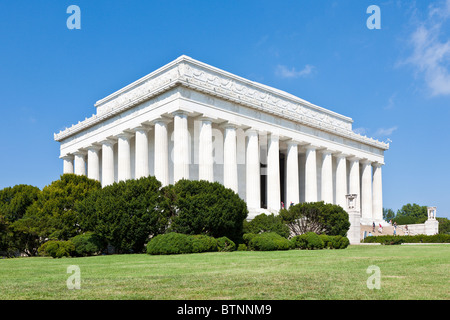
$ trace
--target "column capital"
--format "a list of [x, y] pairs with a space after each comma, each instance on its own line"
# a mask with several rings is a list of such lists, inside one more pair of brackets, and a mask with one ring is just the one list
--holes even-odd
[[359, 162], [365, 165], [371, 165], [373, 162], [370, 160], [366, 158], [364, 158]]
[[124, 131], [124, 132], [117, 134], [116, 137], [120, 139], [125, 139], [127, 140], [134, 136], [134, 134], [128, 131]]
[[109, 137], [99, 142], [102, 146], [104, 145], [113, 146], [116, 142], [117, 144], [117, 138], [111, 137]]
[[73, 153], [74, 156], [85, 156], [87, 155], [87, 151], [83, 148], [84, 149], [80, 149], [74, 152]]
[[301, 146], [307, 150], [319, 150], [323, 148], [321, 147], [320, 146], [309, 143], [310, 144], [308, 144]]
[[293, 146], [299, 146], [300, 144], [300, 142], [291, 138], [287, 140], [285, 140], [285, 144], [286, 143], [288, 147]]
[[205, 122], [211, 122], [211, 123], [219, 121], [218, 120], [218, 118], [210, 115], [204, 114], [198, 115], [200, 116], [195, 117], [195, 120]]
[[70, 161], [74, 159], [74, 155], [72, 154], [66, 154], [59, 157], [61, 159]]
[[134, 132], [146, 132], [146, 133], [152, 129], [149, 125], [145, 124], [141, 124], [141, 125], [136, 127], [132, 129], [130, 129]]
[[349, 154], [344, 153], [340, 151], [338, 151], [333, 155], [337, 158], [348, 158], [352, 156]]
[[347, 159], [352, 162], [358, 162], [364, 159], [359, 157], [357, 157], [352, 155], [347, 158]]
[[245, 130], [245, 133], [246, 135], [253, 134], [251, 135], [255, 134], [259, 134], [259, 130], [255, 128], [251, 127], [251, 128]]
[[377, 162], [373, 162], [372, 165], [373, 166], [377, 168], [381, 168], [384, 164], [384, 163]]
[[324, 155], [332, 155], [333, 153], [337, 153], [336, 152], [335, 150], [327, 149], [319, 149], [321, 150], [317, 150]]
[[218, 126], [223, 129], [232, 128], [236, 129], [241, 127], [243, 126], [239, 123], [233, 121], [229, 121], [227, 120], [223, 122]]
[[87, 147], [86, 149], [89, 151], [98, 151], [102, 148], [101, 144], [95, 143], [93, 143], [93, 144]]
[[169, 117], [162, 115], [161, 116], [153, 120], [147, 122], [144, 124], [154, 125], [158, 123], [163, 123], [167, 125], [169, 123], [173, 121], [173, 119]]
[[175, 117], [176, 116], [181, 116], [186, 117], [191, 114], [193, 113], [190, 111], [182, 110], [180, 109], [172, 112], [171, 111], [171, 115]]

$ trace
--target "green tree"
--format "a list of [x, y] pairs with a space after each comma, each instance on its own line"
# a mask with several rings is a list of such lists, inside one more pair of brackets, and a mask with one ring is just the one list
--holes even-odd
[[289, 236], [289, 230], [288, 226], [284, 223], [279, 215], [275, 215], [273, 214], [267, 215], [263, 213], [256, 216], [250, 221], [244, 220], [244, 233], [252, 233], [257, 234], [265, 232], [274, 232], [278, 234], [283, 237], [288, 238]]
[[162, 189], [172, 189], [170, 190], [163, 190], [162, 193], [171, 197], [165, 201], [166, 210], [174, 214], [171, 220], [170, 230], [176, 232], [186, 234], [203, 234], [217, 238], [225, 236], [234, 241], [241, 239], [243, 231], [243, 222], [246, 218], [248, 214], [246, 203], [233, 191], [216, 182], [200, 181], [194, 181], [182, 179], [178, 181], [175, 185], [170, 185]]
[[34, 203], [41, 192], [39, 188], [28, 185], [17, 185], [13, 187], [8, 187], [0, 190], [0, 254], [12, 257], [18, 252], [23, 252], [27, 254], [32, 254], [28, 249], [29, 234], [22, 232], [21, 228], [17, 226], [25, 214], [28, 207]]
[[427, 206], [421, 206], [415, 203], [411, 204], [407, 203], [409, 204], [403, 205], [401, 209], [397, 211], [397, 215], [393, 220], [399, 224], [403, 224], [424, 223], [427, 219], [428, 215], [427, 210]]
[[34, 186], [21, 184], [13, 187], [8, 187], [0, 190], [0, 213], [7, 221], [12, 222], [16, 221], [22, 218], [25, 214], [28, 207], [36, 201], [40, 193], [40, 189]]
[[44, 187], [38, 198], [33, 204], [29, 206], [24, 217], [26, 223], [20, 223], [23, 233], [28, 228], [30, 234], [36, 234], [41, 240], [50, 239], [67, 240], [80, 233], [80, 228], [74, 208], [77, 202], [83, 200], [91, 193], [102, 188], [100, 182], [90, 179], [85, 176], [72, 174], [64, 174], [59, 179]]
[[391, 220], [395, 218], [395, 213], [392, 209], [384, 208], [383, 209], [383, 218], [386, 222], [387, 221]]
[[144, 246], [151, 237], [165, 232], [169, 221], [168, 212], [162, 209], [160, 203], [163, 199], [159, 191], [161, 184], [155, 177], [146, 177], [136, 180], [132, 180], [122, 181], [106, 187], [91, 194], [84, 200], [79, 202], [76, 207], [77, 216], [83, 232], [91, 231], [104, 240], [113, 246], [118, 253], [135, 253], [144, 251]]
[[287, 209], [281, 209], [279, 213], [282, 219], [288, 226], [292, 234], [299, 235], [309, 232], [313, 232], [317, 234], [337, 235], [346, 236], [348, 230], [350, 226], [348, 214], [343, 208], [337, 205], [330, 204], [326, 204], [323, 202], [313, 202], [311, 203], [301, 203], [291, 206]]
[[438, 220], [439, 224], [439, 234], [450, 234], [450, 220], [447, 218], [441, 218], [437, 217], [436, 219]]

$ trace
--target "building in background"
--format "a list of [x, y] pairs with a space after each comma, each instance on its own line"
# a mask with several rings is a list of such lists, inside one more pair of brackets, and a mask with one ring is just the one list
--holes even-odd
[[384, 163], [384, 152], [390, 148], [388, 144], [352, 132], [352, 119], [315, 105], [285, 92], [245, 79], [185, 56], [181, 57], [99, 101], [95, 104], [96, 114], [54, 135], [54, 139], [60, 143], [60, 156], [64, 163], [64, 173], [74, 173], [98, 180], [105, 186], [119, 181], [153, 175], [164, 185], [172, 184], [181, 179], [198, 179], [219, 182], [232, 189], [247, 202], [251, 218], [263, 212], [278, 212], [282, 206], [288, 206], [292, 203], [321, 201], [340, 205], [346, 209], [346, 194], [356, 194], [355, 207], [360, 211], [361, 225], [383, 224], [382, 167]]

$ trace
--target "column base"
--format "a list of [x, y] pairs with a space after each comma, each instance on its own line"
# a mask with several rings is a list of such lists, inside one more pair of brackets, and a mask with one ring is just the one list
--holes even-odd
[[349, 215], [350, 227], [347, 233], [347, 237], [349, 240], [350, 244], [359, 244], [361, 240], [360, 238], [361, 222], [360, 213], [358, 212], [349, 212], [348, 215]]

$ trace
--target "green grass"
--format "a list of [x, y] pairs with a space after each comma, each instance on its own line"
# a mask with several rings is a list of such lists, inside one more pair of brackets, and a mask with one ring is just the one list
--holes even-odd
[[[316, 299], [450, 299], [450, 245], [423, 245], [419, 246], [351, 246], [344, 250], [322, 250], [316, 251], [298, 250], [263, 252], [208, 253], [166, 256], [151, 256], [146, 254], [99, 256], [95, 257], [54, 259], [41, 257], [8, 259], [0, 260], [0, 299], [188, 299], [267, 299], [271, 300]], [[81, 270], [81, 290], [67, 290], [66, 281], [69, 276], [66, 272], [69, 265], [78, 265]], [[381, 271], [381, 290], [368, 289], [366, 283], [369, 276], [366, 271], [370, 265], [377, 265]]]

